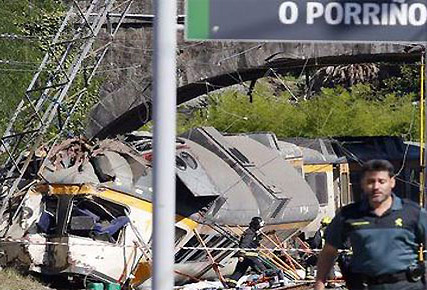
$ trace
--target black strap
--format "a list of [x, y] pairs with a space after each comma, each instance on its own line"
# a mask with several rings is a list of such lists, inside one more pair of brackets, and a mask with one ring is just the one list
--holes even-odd
[[400, 272], [392, 274], [387, 274], [381, 275], [374, 277], [368, 277], [367, 282], [370, 285], [390, 283], [395, 283], [401, 281], [407, 280], [407, 275], [406, 271], [401, 271], [403, 272]]
[[396, 273], [390, 274], [386, 274], [375, 276], [369, 276], [364, 274], [356, 273], [351, 273], [349, 276], [349, 280], [352, 280], [352, 282], [356, 282], [356, 281], [362, 284], [374, 285], [383, 284], [389, 284], [396, 283], [400, 281], [406, 281], [408, 280], [406, 271], [402, 271]]

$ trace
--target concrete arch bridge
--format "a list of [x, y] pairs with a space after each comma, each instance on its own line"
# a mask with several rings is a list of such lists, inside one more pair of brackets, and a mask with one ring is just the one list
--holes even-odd
[[[177, 103], [181, 104], [205, 94], [226, 87], [248, 81], [253, 81], [266, 76], [277, 74], [292, 73], [298, 75], [306, 74], [322, 67], [346, 64], [371, 63], [413, 63], [420, 60], [422, 52], [418, 47], [399, 44], [323, 44], [297, 43], [293, 44], [273, 43], [233, 43], [229, 42], [215, 43], [209, 42], [189, 43], [184, 41], [181, 35], [178, 47], [177, 60], [177, 74], [178, 78], [177, 97]], [[151, 93], [150, 64], [148, 61], [144, 69], [146, 84], [139, 87], [126, 82], [116, 89], [104, 94], [103, 98], [92, 110], [90, 114], [86, 133], [88, 137], [103, 138], [125, 133], [139, 128], [151, 118]], [[151, 37], [151, 33], [146, 33], [141, 37], [146, 40]]]

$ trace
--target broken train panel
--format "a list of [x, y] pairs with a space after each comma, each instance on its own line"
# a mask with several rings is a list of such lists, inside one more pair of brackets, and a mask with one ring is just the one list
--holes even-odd
[[[219, 224], [236, 225], [247, 225], [253, 216], [261, 216], [265, 221], [267, 225], [272, 225], [295, 224], [307, 224], [316, 217], [319, 205], [312, 190], [302, 177], [282, 156], [279, 149], [270, 148], [246, 135], [222, 135], [213, 128], [196, 128], [183, 136], [201, 145], [215, 155], [221, 162], [227, 164], [225, 174], [209, 164], [205, 168], [211, 178], [215, 178], [220, 174], [226, 175], [214, 183], [219, 189], [219, 198], [215, 199], [216, 211], [207, 212], [206, 218]], [[238, 184], [247, 190], [235, 189]], [[201, 154], [199, 158], [205, 158], [205, 154]], [[224, 186], [228, 181], [229, 185]]]
[[[34, 211], [32, 216], [27, 214], [27, 221], [24, 217], [16, 219], [6, 236], [16, 242], [6, 243], [2, 246], [4, 251], [3, 264], [11, 264], [26, 265], [30, 270], [50, 275], [62, 275], [91, 276], [104, 281], [115, 282], [127, 279], [135, 264], [142, 257], [142, 251], [138, 244], [139, 239], [130, 222], [137, 228], [144, 229], [152, 225], [143, 221], [148, 219], [151, 213], [146, 210], [143, 204], [134, 206], [130, 211], [124, 204], [133, 200], [124, 201], [122, 195], [110, 190], [98, 190], [89, 186], [46, 185], [29, 192], [23, 203], [23, 209], [27, 208], [40, 209], [38, 214]], [[31, 204], [33, 199], [39, 199], [38, 207]], [[143, 231], [141, 237], [146, 238]], [[39, 218], [33, 220], [33, 215]], [[147, 219], [140, 219], [145, 215]], [[24, 231], [23, 235], [18, 233]]]
[[[14, 197], [3, 221], [8, 221], [2, 227], [4, 237], [11, 240], [1, 245], [4, 253], [2, 264], [18, 264], [27, 266], [31, 270], [52, 275], [65, 275], [124, 283], [129, 281], [133, 284], [149, 283], [151, 254], [150, 247], [152, 230], [151, 137], [138, 133], [126, 136], [123, 140], [105, 140], [93, 144], [77, 139], [66, 140], [53, 149], [40, 174], [42, 180], [25, 192]], [[318, 206], [313, 193], [297, 172], [281, 157], [280, 152], [246, 136], [224, 136], [212, 128], [200, 128], [177, 140], [177, 177], [176, 272], [176, 282], [182, 283], [194, 277], [216, 277], [211, 265], [194, 234], [194, 229], [198, 230], [208, 247], [233, 248], [237, 246], [237, 238], [224, 232], [224, 228], [234, 228], [245, 227], [253, 216], [262, 216], [267, 222], [267, 230], [274, 230], [280, 239], [286, 239], [315, 218]], [[234, 250], [212, 252], [215, 260], [225, 266], [220, 270], [226, 274], [232, 271], [235, 263]], [[184, 248], [190, 246], [197, 248], [191, 250]]]

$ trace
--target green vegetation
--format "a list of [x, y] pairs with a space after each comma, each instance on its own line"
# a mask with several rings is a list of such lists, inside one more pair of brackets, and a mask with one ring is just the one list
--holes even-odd
[[4, 269], [0, 270], [0, 289], [15, 290], [42, 290], [46, 290], [51, 289], [42, 284], [36, 280], [31, 276], [23, 276], [13, 269], [9, 268]]
[[[0, 52], [0, 93], [0, 134], [2, 134], [15, 109], [22, 98], [46, 52], [49, 50], [59, 56], [64, 48], [60, 46], [53, 47], [49, 45], [58, 28], [62, 21], [66, 8], [62, 0], [17, 0], [15, 1], [2, 1], [2, 6], [0, 10]], [[84, 126], [83, 122], [89, 109], [98, 101], [98, 91], [101, 80], [94, 80], [82, 98], [67, 128], [67, 132], [71, 134], [79, 134], [83, 132]], [[72, 105], [76, 98], [74, 94], [85, 86], [84, 75], [78, 75], [72, 88], [68, 93], [66, 101], [61, 106], [62, 110], [61, 119], [64, 120], [67, 116], [66, 112], [70, 111]], [[36, 86], [43, 86], [48, 74], [44, 72]], [[52, 128], [48, 137], [53, 136], [57, 130]], [[39, 98], [36, 92], [33, 98]], [[57, 66], [53, 62], [52, 67]], [[25, 127], [25, 123], [20, 126]]]
[[[0, 12], [0, 34], [7, 34], [11, 37], [3, 35], [0, 39], [0, 88], [1, 109], [0, 112], [0, 132], [2, 132], [15, 108], [22, 97], [31, 80], [34, 73], [44, 54], [43, 44], [48, 36], [53, 30], [58, 17], [60, 6], [59, 1], [49, 0], [27, 1], [22, 0], [20, 1], [2, 1]], [[13, 37], [14, 35], [21, 36], [32, 36], [25, 38]]]
[[[280, 137], [298, 136], [305, 137], [352, 136], [368, 136], [381, 135], [402, 136], [407, 140], [418, 140], [419, 121], [418, 94], [408, 91], [408, 87], [414, 91], [417, 87], [417, 77], [405, 78], [405, 74], [414, 73], [414, 69], [409, 69], [402, 67], [402, 77], [388, 79], [383, 83], [381, 88], [376, 88], [368, 84], [357, 84], [347, 88], [339, 87], [322, 89], [308, 100], [301, 97], [301, 91], [296, 88], [293, 94], [286, 90], [279, 93], [275, 93], [268, 81], [259, 81], [254, 90], [252, 104], [245, 91], [234, 89], [229, 89], [223, 92], [210, 94], [207, 99], [207, 107], [195, 109], [189, 114], [179, 114], [178, 123], [178, 132], [183, 132], [194, 126], [213, 126], [222, 131], [229, 132], [270, 131], [275, 133]], [[296, 81], [292, 78], [284, 78], [283, 81], [291, 85]], [[398, 87], [399, 80], [403, 83]]]

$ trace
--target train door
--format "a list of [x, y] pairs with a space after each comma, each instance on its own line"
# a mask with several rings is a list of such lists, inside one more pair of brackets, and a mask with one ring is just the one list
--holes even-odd
[[349, 172], [349, 168], [348, 163], [343, 163], [345, 164], [339, 164], [339, 180], [340, 200], [340, 207], [344, 206], [352, 202], [353, 202], [353, 200], [351, 194], [350, 183]]
[[313, 234], [319, 228], [321, 219], [326, 216], [333, 217], [335, 214], [336, 208], [334, 198], [334, 191], [333, 168], [332, 164], [308, 164], [304, 165], [305, 177], [306, 181], [310, 186], [314, 193], [315, 193], [319, 203], [319, 210], [318, 215], [315, 220], [306, 227], [304, 231], [310, 236], [312, 232]]

